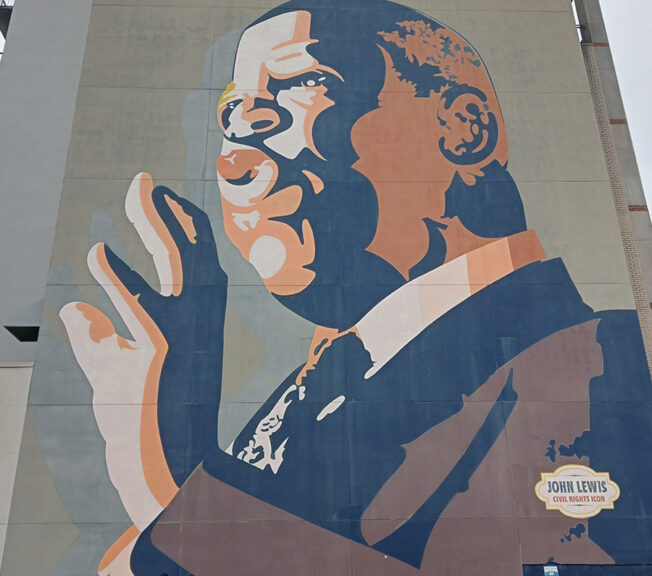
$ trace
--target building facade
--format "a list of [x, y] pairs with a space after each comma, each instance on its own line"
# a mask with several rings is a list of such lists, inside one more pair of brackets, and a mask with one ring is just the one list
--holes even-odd
[[[0, 379], [2, 386], [2, 576], [285, 574], [525, 574], [652, 575], [652, 484], [650, 477], [652, 326], [652, 232], [597, 0], [576, 1], [582, 43], [569, 0], [415, 0], [402, 5], [382, 0], [166, 1], [67, 0], [60, 2], [16, 2], [0, 67], [0, 97], [15, 102], [12, 113], [0, 112], [0, 165], [7, 210], [2, 235], [3, 292]], [[19, 342], [15, 337], [39, 326], [38, 343]]]

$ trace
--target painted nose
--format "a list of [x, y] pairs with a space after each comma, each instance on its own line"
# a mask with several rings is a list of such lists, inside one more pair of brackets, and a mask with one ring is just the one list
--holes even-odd
[[257, 108], [243, 113], [243, 119], [248, 122], [255, 133], [262, 133], [271, 130], [279, 125], [280, 120], [278, 114], [273, 110], [269, 108]]
[[280, 117], [276, 110], [270, 106], [271, 102], [267, 99], [246, 97], [239, 102], [227, 104], [219, 115], [220, 123], [225, 134], [232, 137], [241, 138], [254, 134], [259, 134], [267, 132], [277, 127], [280, 123]]

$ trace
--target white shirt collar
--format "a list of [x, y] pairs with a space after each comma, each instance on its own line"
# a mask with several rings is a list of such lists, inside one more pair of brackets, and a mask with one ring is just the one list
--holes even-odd
[[449, 311], [476, 293], [514, 271], [530, 263], [546, 258], [535, 231], [527, 231], [506, 238], [502, 238], [456, 258], [400, 287], [372, 308], [356, 325], [353, 330], [358, 334], [366, 350], [370, 353], [373, 365], [365, 374], [366, 379], [370, 378], [386, 365], [397, 353], [429, 326]]

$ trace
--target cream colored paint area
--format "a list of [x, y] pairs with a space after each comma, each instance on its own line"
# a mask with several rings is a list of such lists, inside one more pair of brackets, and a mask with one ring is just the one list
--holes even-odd
[[2, 562], [11, 501], [23, 429], [30, 382], [33, 368], [31, 364], [16, 366], [4, 366], [0, 364], [0, 568]]
[[391, 294], [370, 311], [356, 326], [359, 335], [373, 362], [373, 367], [366, 373], [365, 378], [369, 378], [376, 373], [409, 342], [413, 339], [435, 320], [470, 296], [471, 290], [466, 256], [462, 256], [408, 283]]

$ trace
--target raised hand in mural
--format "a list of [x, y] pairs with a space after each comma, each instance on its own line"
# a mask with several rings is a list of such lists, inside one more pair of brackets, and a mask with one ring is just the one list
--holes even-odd
[[93, 388], [93, 407], [100, 431], [106, 441], [106, 455], [109, 474], [135, 526], [141, 529], [152, 521], [170, 501], [182, 483], [201, 460], [206, 450], [216, 443], [222, 357], [222, 346], [227, 278], [219, 263], [209, 219], [203, 211], [164, 187], [154, 187], [150, 176], [142, 172], [133, 181], [126, 196], [125, 209], [147, 250], [152, 254], [161, 285], [157, 292], [101, 242], [89, 251], [88, 263], [91, 273], [106, 292], [131, 334], [131, 339], [118, 334], [110, 320], [99, 310], [85, 303], [73, 302], [62, 308], [60, 315], [66, 327], [75, 356]]

